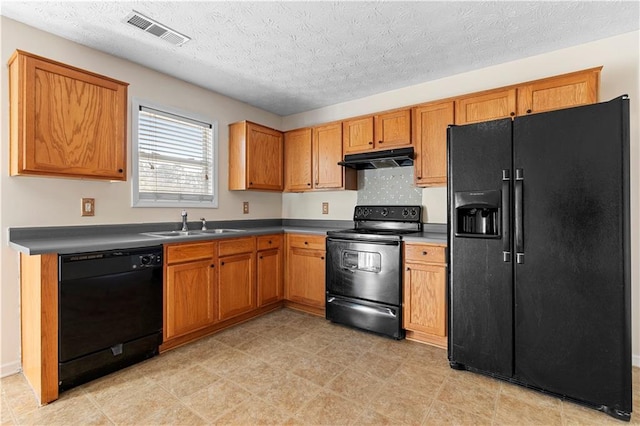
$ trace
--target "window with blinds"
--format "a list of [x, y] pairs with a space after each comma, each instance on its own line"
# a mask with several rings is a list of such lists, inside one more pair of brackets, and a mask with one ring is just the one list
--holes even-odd
[[155, 206], [159, 207], [174, 206], [217, 207], [215, 164], [215, 124], [197, 119], [193, 116], [143, 104], [136, 104], [135, 108], [137, 127], [134, 137], [134, 152], [136, 157], [134, 161], [134, 206], [146, 207]]

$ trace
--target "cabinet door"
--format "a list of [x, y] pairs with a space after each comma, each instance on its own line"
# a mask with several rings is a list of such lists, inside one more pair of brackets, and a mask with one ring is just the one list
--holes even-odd
[[428, 265], [416, 263], [406, 263], [405, 268], [403, 288], [404, 296], [403, 327], [408, 330], [416, 331], [441, 337], [446, 336], [446, 266]]
[[287, 299], [296, 302], [315, 307], [324, 308], [325, 304], [325, 252], [320, 250], [312, 250], [293, 247], [289, 249], [288, 262]]
[[454, 123], [454, 102], [446, 102], [413, 108], [413, 138], [415, 146], [414, 172], [416, 185], [421, 186], [445, 186], [447, 182], [447, 160], [446, 156], [447, 136], [447, 126]]
[[374, 148], [373, 137], [373, 116], [358, 119], [343, 121], [343, 153], [348, 154], [367, 151]]
[[493, 120], [515, 116], [516, 110], [516, 89], [509, 89], [505, 90], [498, 90], [462, 98], [456, 100], [455, 123], [459, 125]]
[[342, 158], [342, 127], [341, 123], [335, 123], [328, 125], [313, 128], [313, 139], [314, 188], [321, 189], [335, 189], [344, 187], [344, 178], [345, 168], [337, 164]]
[[375, 115], [374, 145], [376, 149], [390, 149], [402, 146], [407, 146], [411, 145], [411, 109], [391, 112], [385, 114]]
[[218, 305], [217, 320], [222, 321], [252, 310], [256, 307], [255, 264], [255, 254], [252, 252], [229, 256], [220, 257], [219, 260], [217, 293]]
[[215, 271], [213, 259], [166, 266], [166, 297], [164, 341], [179, 336], [206, 326], [214, 322], [214, 297], [213, 284], [215, 280]]
[[258, 307], [284, 299], [283, 298], [283, 256], [281, 247], [272, 249], [259, 251], [257, 255], [257, 277]]
[[577, 106], [596, 103], [599, 85], [599, 79], [600, 69], [594, 69], [539, 81], [526, 85], [517, 88], [518, 115], [523, 115], [548, 111]]
[[285, 175], [285, 182], [284, 191], [298, 192], [312, 189], [312, 130], [308, 128], [286, 132], [284, 135]]
[[284, 186], [283, 171], [283, 136], [281, 132], [252, 123], [247, 123], [247, 138], [246, 142], [247, 146], [247, 188], [252, 189], [260, 189], [282, 191]]
[[10, 63], [11, 95], [11, 175], [24, 174], [47, 175], [117, 180], [126, 180], [126, 140], [127, 84], [55, 62], [18, 52]]

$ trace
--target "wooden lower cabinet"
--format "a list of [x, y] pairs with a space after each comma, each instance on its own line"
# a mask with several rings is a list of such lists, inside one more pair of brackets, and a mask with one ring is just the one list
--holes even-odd
[[283, 242], [283, 235], [269, 235], [257, 237], [257, 258], [256, 262], [257, 288], [257, 304], [259, 308], [270, 303], [281, 301], [284, 297], [284, 284], [283, 273], [284, 269]]
[[256, 281], [255, 268], [256, 248], [255, 237], [244, 238], [225, 241], [221, 241], [219, 246], [217, 296], [218, 301], [217, 320], [226, 320], [250, 311], [256, 308]]
[[325, 312], [325, 237], [316, 235], [294, 234], [287, 234], [287, 274], [285, 284], [285, 296], [289, 306], [315, 314], [324, 316]]
[[416, 243], [406, 243], [404, 247], [403, 314], [403, 326], [407, 331], [407, 339], [419, 341], [441, 347], [447, 347], [447, 334], [446, 324], [447, 320], [446, 275], [445, 249], [444, 245]]
[[165, 245], [165, 288], [164, 292], [165, 316], [163, 331], [163, 340], [166, 341], [212, 324], [215, 320], [215, 291], [216, 273], [215, 269], [217, 244], [210, 242], [206, 243], [194, 243]]

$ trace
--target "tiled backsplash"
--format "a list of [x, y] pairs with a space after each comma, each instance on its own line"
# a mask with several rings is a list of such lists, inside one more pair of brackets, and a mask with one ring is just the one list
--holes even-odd
[[357, 204], [362, 205], [422, 205], [422, 189], [414, 185], [414, 167], [391, 167], [393, 168], [370, 169], [358, 171], [358, 185]]

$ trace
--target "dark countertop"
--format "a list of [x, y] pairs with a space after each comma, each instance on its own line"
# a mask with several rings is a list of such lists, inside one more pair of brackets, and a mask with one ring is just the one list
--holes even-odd
[[[241, 229], [242, 232], [163, 237], [144, 235], [144, 233], [176, 230], [180, 228], [175, 222], [169, 223], [137, 224], [55, 227], [9, 228], [9, 245], [16, 250], [31, 255], [51, 253], [67, 254], [84, 252], [154, 246], [171, 243], [223, 239], [279, 233], [300, 233], [324, 235], [330, 230], [353, 227], [353, 221], [298, 220], [288, 219], [266, 219], [258, 220], [207, 222], [207, 228]], [[425, 224], [425, 230], [422, 234], [404, 238], [405, 241], [416, 242], [446, 243], [446, 225], [433, 225]], [[200, 230], [200, 222], [189, 222], [189, 230]]]

